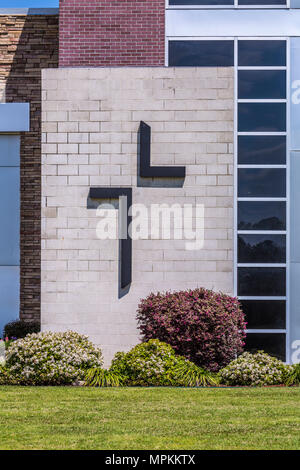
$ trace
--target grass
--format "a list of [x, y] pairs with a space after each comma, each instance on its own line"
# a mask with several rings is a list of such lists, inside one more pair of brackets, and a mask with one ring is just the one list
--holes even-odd
[[0, 387], [0, 422], [1, 432], [0, 449], [75, 449], [134, 450], [149, 449], [153, 450], [240, 449], [300, 449], [300, 388], [244, 388], [228, 389], [132, 388], [106, 389], [63, 387]]

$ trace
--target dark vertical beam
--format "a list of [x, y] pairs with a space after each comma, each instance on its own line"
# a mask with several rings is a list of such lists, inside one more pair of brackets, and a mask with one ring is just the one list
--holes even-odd
[[126, 199], [126, 232], [125, 237], [120, 239], [120, 251], [119, 255], [120, 259], [120, 286], [122, 290], [129, 287], [132, 281], [132, 239], [129, 233], [129, 229], [132, 219], [130, 211], [132, 204], [132, 188], [113, 188], [90, 188], [89, 197], [91, 199], [97, 199], [101, 200], [108, 199], [119, 199], [119, 208], [120, 206], [120, 197], [125, 195]]

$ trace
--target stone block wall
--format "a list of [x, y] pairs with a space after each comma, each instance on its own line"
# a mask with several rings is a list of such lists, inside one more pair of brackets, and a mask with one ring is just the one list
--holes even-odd
[[21, 228], [21, 244], [20, 317], [26, 320], [40, 320], [40, 278], [41, 244], [40, 236], [41, 230], [41, 91], [41, 69], [58, 67], [58, 15], [0, 15], [0, 94], [2, 102], [30, 102], [30, 132], [21, 135]]
[[[233, 291], [233, 70], [229, 68], [121, 68], [63, 69], [43, 71], [43, 105], [42, 228], [42, 329], [60, 330], [73, 329], [89, 335], [94, 342], [102, 346], [107, 363], [116, 351], [128, 349], [137, 343], [139, 337], [135, 317], [139, 300], [153, 291], [179, 290], [201, 286], [229, 293]], [[153, 204], [198, 204], [205, 211], [198, 216], [204, 224], [204, 243], [197, 249], [187, 250], [186, 240], [178, 239], [165, 240], [161, 235], [133, 241], [133, 272], [131, 288], [124, 297], [118, 298], [118, 240], [102, 240], [97, 238], [96, 229], [99, 219], [96, 208], [87, 209], [87, 201], [90, 187], [124, 187], [133, 187], [133, 204], [145, 204], [149, 210]], [[137, 142], [140, 121], [145, 121], [152, 128], [151, 165], [186, 166], [186, 176], [182, 186], [174, 187], [174, 181], [138, 181]]]

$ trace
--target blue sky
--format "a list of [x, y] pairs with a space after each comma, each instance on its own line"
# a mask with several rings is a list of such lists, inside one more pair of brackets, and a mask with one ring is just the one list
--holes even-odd
[[29, 8], [58, 7], [59, 5], [59, 0], [0, 0], [0, 8]]

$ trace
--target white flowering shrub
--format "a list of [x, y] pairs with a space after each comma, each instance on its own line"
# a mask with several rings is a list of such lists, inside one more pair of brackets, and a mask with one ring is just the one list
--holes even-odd
[[286, 377], [291, 366], [287, 366], [281, 361], [276, 358], [264, 353], [264, 351], [259, 351], [253, 354], [246, 352], [241, 355], [220, 371], [219, 375], [221, 382], [226, 385], [233, 386], [237, 385], [246, 386], [280, 385], [285, 383]]
[[86, 370], [92, 367], [101, 367], [103, 363], [102, 352], [89, 341], [87, 336], [81, 335], [75, 332], [70, 331], [59, 333], [50, 332], [34, 333], [29, 335], [12, 343], [9, 347], [6, 353], [6, 367], [12, 379], [23, 385], [64, 385], [71, 384], [79, 380], [83, 380], [85, 376]]

